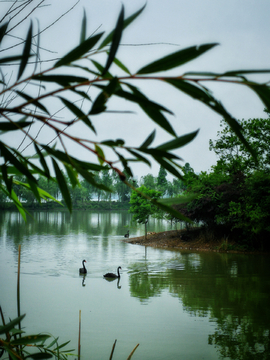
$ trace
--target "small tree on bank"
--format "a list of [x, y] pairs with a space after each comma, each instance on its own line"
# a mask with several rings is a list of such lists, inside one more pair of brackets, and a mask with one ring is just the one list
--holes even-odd
[[148, 196], [150, 200], [155, 200], [159, 199], [163, 194], [159, 191], [154, 190], [146, 188], [145, 186], [142, 186], [136, 190], [138, 191], [132, 191], [131, 196], [130, 202], [131, 206], [129, 212], [133, 214], [133, 220], [140, 224], [145, 224], [145, 240], [147, 237], [147, 226], [149, 219], [149, 217], [154, 215], [159, 212], [159, 208], [140, 194], [142, 193]]

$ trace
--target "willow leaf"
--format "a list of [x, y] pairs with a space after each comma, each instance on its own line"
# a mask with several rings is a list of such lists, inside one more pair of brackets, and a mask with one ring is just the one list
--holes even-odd
[[99, 160], [100, 165], [103, 165], [104, 163], [105, 156], [103, 151], [101, 147], [96, 144], [95, 145], [95, 150], [98, 157], [98, 162]]
[[33, 122], [31, 121], [20, 121], [12, 123], [8, 122], [0, 122], [0, 131], [12, 131], [24, 128], [25, 127], [27, 127], [33, 124]]
[[257, 94], [268, 110], [269, 108], [270, 110], [270, 90], [269, 86], [265, 85], [257, 84], [249, 84], [248, 86]]
[[[52, 200], [55, 202], [56, 202], [62, 206], [64, 205], [50, 194], [44, 190], [38, 187], [37, 188], [37, 189], [39, 193], [39, 197], [45, 200], [51, 199]], [[15, 183], [20, 185], [24, 187], [29, 190], [30, 189], [30, 185], [26, 183], [24, 183], [20, 181], [16, 180]]]
[[200, 101], [222, 116], [230, 126], [249, 152], [253, 155], [254, 159], [256, 159], [256, 155], [254, 151], [248, 142], [247, 142], [242, 133], [242, 129], [237, 120], [232, 117], [218, 100], [217, 100], [204, 88], [200, 88], [194, 85], [189, 82], [182, 79], [175, 79], [169, 78], [164, 80], [195, 99]]
[[20, 213], [26, 223], [27, 220], [26, 215], [26, 212], [29, 216], [29, 214], [24, 208], [18, 198], [15, 192], [14, 193], [14, 189], [13, 191], [12, 189], [10, 197]]
[[23, 73], [28, 62], [28, 60], [31, 55], [30, 56], [31, 49], [32, 31], [32, 21], [31, 23], [28, 32], [23, 51], [23, 55], [21, 61], [18, 73], [17, 80], [19, 80]]
[[82, 161], [75, 158], [71, 156], [67, 156], [67, 154], [66, 153], [59, 150], [54, 149], [44, 144], [41, 144], [42, 148], [49, 154], [55, 157], [61, 162], [69, 164], [77, 168], [81, 168], [85, 170], [98, 171], [104, 170], [104, 167], [100, 165]]
[[75, 76], [71, 75], [35, 75], [37, 76], [33, 76], [32, 79], [35, 80], [46, 82], [53, 82], [66, 86], [70, 84], [71, 83], [84, 83], [88, 81], [88, 78], [84, 77]]
[[[91, 60], [91, 61], [95, 67], [96, 67], [99, 72], [100, 73], [96, 75], [100, 76], [104, 71], [104, 66], [101, 65], [101, 64], [94, 60]], [[108, 78], [106, 79], [113, 78], [113, 75], [111, 74], [107, 71], [106, 74], [105, 74], [102, 76]]]
[[147, 107], [154, 107], [159, 111], [163, 111], [172, 114], [172, 112], [166, 108], [161, 105], [150, 100], [146, 97], [141, 95], [143, 94], [141, 93], [131, 93], [121, 89], [116, 91], [115, 95], [125, 99], [132, 102], [136, 103], [139, 105]]
[[248, 74], [259, 74], [270, 73], [270, 69], [263, 69], [259, 70], [240, 70], [228, 71], [220, 75], [220, 77], [230, 77], [235, 76], [237, 77]]
[[19, 345], [23, 345], [34, 344], [38, 343], [43, 342], [49, 338], [50, 338], [50, 335], [40, 335], [36, 334], [38, 335], [28, 335], [24, 337], [19, 338], [12, 341], [11, 340], [11, 344], [12, 346]]
[[155, 148], [137, 148], [137, 150], [146, 154], [150, 155], [154, 157], [166, 158], [168, 159], [183, 160], [177, 156], [177, 155], [169, 153], [169, 152]]
[[184, 79], [171, 78], [167, 78], [163, 80], [172, 85], [178, 89], [179, 90], [200, 101], [213, 108], [216, 104], [217, 102], [213, 97], [210, 92], [206, 90], [206, 89], [193, 84], [189, 81], [183, 80]]
[[72, 187], [74, 188], [80, 184], [78, 179], [78, 175], [77, 171], [74, 170], [70, 165], [66, 164], [64, 164], [65, 168], [71, 183]]
[[130, 71], [128, 69], [119, 59], [115, 58], [114, 61], [115, 64], [121, 69], [128, 74], [131, 75]]
[[85, 9], [84, 10], [82, 23], [81, 30], [80, 43], [82, 44], [86, 39], [86, 35], [87, 23], [87, 19]]
[[101, 142], [101, 144], [111, 147], [117, 147], [122, 146], [126, 143], [125, 142], [123, 139], [118, 139], [114, 140], [106, 140]]
[[70, 341], [70, 340], [58, 346], [54, 349], [54, 351], [58, 351], [60, 349], [64, 347], [71, 342]]
[[50, 172], [45, 159], [42, 153], [37, 144], [34, 143], [35, 149], [38, 155], [39, 159], [39, 160], [43, 168], [47, 178], [51, 177], [50, 176]]
[[56, 342], [57, 344], [58, 339], [60, 338], [58, 337], [54, 339], [53, 340], [48, 346], [47, 344], [47, 349], [51, 348]]
[[76, 117], [76, 118], [81, 119], [96, 135], [96, 131], [92, 123], [86, 114], [73, 103], [66, 99], [61, 97], [59, 97], [64, 104]]
[[72, 203], [70, 195], [67, 184], [65, 178], [62, 173], [57, 163], [53, 158], [52, 160], [53, 164], [57, 181], [59, 187], [64, 200], [70, 212], [72, 211]]
[[47, 113], [48, 114], [49, 114], [48, 110], [37, 100], [26, 94], [20, 91], [16, 91], [16, 93], [27, 101], [27, 103], [23, 105], [26, 106], [30, 104], [32, 104], [39, 108], [41, 110]]
[[52, 201], [56, 202], [62, 206], [63, 206], [63, 204], [50, 194], [44, 190], [40, 188], [38, 188], [38, 189], [40, 196], [41, 197], [46, 200], [49, 199], [54, 200]]
[[89, 183], [93, 185], [96, 188], [103, 190], [107, 192], [112, 192], [112, 190], [106, 186], [95, 181], [94, 176], [93, 174], [81, 168], [77, 168], [78, 173]]
[[147, 74], [163, 71], [166, 71], [182, 65], [196, 58], [212, 48], [217, 45], [217, 43], [213, 43], [209, 44], [205, 44], [203, 45], [190, 47], [176, 52], [166, 56], [158, 60], [153, 62], [146, 66], [140, 69], [137, 73], [138, 75]]
[[115, 94], [115, 95], [126, 99], [127, 100], [137, 103], [141, 108], [152, 120], [169, 133], [174, 136], [176, 136], [176, 134], [174, 130], [166, 118], [161, 112], [161, 111], [165, 111], [169, 113], [171, 113], [170, 111], [159, 104], [155, 103], [147, 98], [143, 94], [133, 87], [132, 86], [132, 90], [135, 92], [133, 94], [129, 92], [122, 90], [118, 90]]
[[31, 191], [34, 195], [40, 204], [40, 196], [37, 186], [37, 184], [32, 181], [29, 178], [28, 181]]
[[147, 138], [140, 147], [141, 148], [146, 148], [150, 146], [154, 140], [155, 139], [156, 131], [154, 130]]
[[7, 190], [10, 196], [12, 189], [13, 179], [12, 177], [8, 177], [8, 166], [6, 164], [2, 164], [4, 165], [1, 165], [1, 171], [2, 177], [5, 183]]
[[174, 136], [176, 136], [176, 134], [174, 130], [169, 122], [163, 114], [155, 108], [146, 107], [141, 105], [142, 110], [157, 124], [162, 128], [168, 132], [170, 134]]
[[108, 58], [104, 69], [102, 73], [102, 77], [107, 72], [113, 62], [115, 58], [116, 53], [118, 49], [122, 35], [124, 24], [124, 8], [122, 4], [122, 8], [117, 22], [116, 27], [113, 34], [111, 45], [109, 52]]
[[[145, 4], [142, 8], [132, 15], [125, 20], [124, 21], [123, 29], [124, 29], [136, 19], [141, 13], [144, 9], [146, 5]], [[114, 29], [104, 40], [100, 46], [99, 45], [99, 49], [101, 49], [107, 45], [112, 41], [114, 33]]]
[[[119, 159], [122, 164], [123, 167], [125, 172], [128, 176], [133, 177], [133, 174], [131, 169], [128, 165], [128, 163], [126, 159], [118, 152], [115, 149], [115, 152]], [[120, 176], [121, 180], [124, 180], [121, 178]]]
[[5, 36], [8, 25], [8, 22], [4, 24], [0, 27], [0, 45], [4, 36]]
[[157, 162], [164, 168], [173, 175], [180, 179], [182, 178], [182, 176], [177, 170], [174, 166], [173, 166], [167, 161], [162, 158], [158, 157], [154, 157]]
[[10, 62], [19, 61], [17, 60], [22, 60], [23, 58], [23, 56], [21, 55], [17, 56], [12, 56], [1, 58], [0, 59], [0, 64], [9, 64]]
[[36, 44], [35, 59], [35, 65], [34, 69], [33, 74], [36, 73], [37, 68], [39, 64], [40, 56], [40, 26], [38, 18], [37, 20], [37, 28], [38, 26], [37, 33], [37, 38], [36, 42], [35, 46]]
[[53, 357], [53, 354], [46, 352], [36, 352], [38, 353], [29, 354], [29, 355], [25, 357], [25, 359], [30, 358], [36, 360], [49, 359]]
[[110, 80], [108, 85], [104, 87], [102, 87], [102, 91], [97, 97], [93, 103], [90, 111], [89, 114], [98, 114], [105, 111], [106, 109], [106, 105], [105, 105], [108, 100], [119, 88], [119, 84], [118, 79], [115, 77]]
[[26, 165], [19, 161], [7, 148], [1, 141], [0, 143], [1, 155], [4, 156], [5, 160], [6, 161], [11, 163], [24, 175], [29, 179], [34, 182], [37, 183], [37, 180], [36, 180], [28, 169]]
[[162, 150], [168, 151], [169, 150], [177, 149], [191, 142], [197, 135], [199, 131], [199, 130], [193, 132], [182, 136], [165, 143], [157, 147], [157, 149]]
[[135, 160], [133, 159], [129, 160], [132, 161], [140, 161], [145, 163], [151, 167], [151, 165], [150, 161], [137, 152], [133, 150], [129, 149], [126, 150], [136, 158]]
[[102, 37], [103, 33], [100, 33], [96, 35], [87, 39], [78, 46], [76, 47], [57, 62], [56, 63], [54, 67], [56, 68], [61, 66], [70, 64], [70, 63], [79, 59], [93, 48], [99, 40]]
[[12, 329], [18, 324], [19, 324], [26, 315], [27, 314], [24, 314], [9, 322], [8, 324], [0, 326], [0, 334], [4, 334], [9, 332]]

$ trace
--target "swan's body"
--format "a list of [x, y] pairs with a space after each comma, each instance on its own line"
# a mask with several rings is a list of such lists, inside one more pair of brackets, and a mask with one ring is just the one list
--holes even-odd
[[102, 276], [105, 278], [120, 278], [119, 268], [120, 269], [121, 269], [120, 265], [117, 269], [117, 275], [113, 273], [108, 273]]
[[83, 260], [82, 263], [83, 267], [79, 269], [79, 273], [82, 274], [86, 274], [87, 273], [87, 269], [86, 269], [84, 264], [86, 261], [87, 260]]
[[129, 230], [127, 230], [127, 232], [124, 236], [125, 238], [129, 238]]

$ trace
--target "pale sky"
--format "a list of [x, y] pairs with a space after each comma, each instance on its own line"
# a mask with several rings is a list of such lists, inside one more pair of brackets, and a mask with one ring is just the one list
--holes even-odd
[[[173, 71], [169, 74], [180, 75], [187, 71], [206, 71], [221, 72], [240, 69], [269, 69], [270, 49], [269, 45], [270, 35], [269, 17], [270, 11], [270, 0], [264, 0], [148, 0], [142, 14], [125, 31], [117, 57], [134, 73], [143, 66], [161, 57], [186, 47], [215, 42], [221, 44], [184, 66]], [[175, 153], [183, 159], [182, 166], [188, 161], [196, 172], [208, 171], [216, 160], [214, 153], [209, 151], [209, 139], [214, 139], [218, 130], [221, 117], [203, 105], [174, 89], [156, 82], [134, 82], [151, 100], [158, 102], [173, 112], [174, 116], [168, 117], [178, 136], [200, 129], [198, 136], [192, 143], [180, 149]], [[94, 32], [111, 31], [115, 24], [122, 5], [125, 7], [125, 17], [129, 16], [144, 5], [146, 1], [114, 0], [80, 0], [74, 9], [41, 36], [41, 45], [55, 53], [42, 52], [42, 59], [56, 58], [65, 54], [79, 43], [82, 14], [85, 8], [88, 21], [87, 36]], [[125, 101], [112, 100], [110, 109], [133, 110], [137, 113], [130, 115], [106, 114], [92, 119], [99, 135], [90, 134], [92, 140], [101, 140], [123, 138], [130, 145], [139, 146], [157, 126], [136, 107]], [[255, 94], [239, 85], [207, 84], [213, 90], [215, 95], [236, 119], [265, 117], [264, 107]], [[51, 0], [51, 5], [37, 10], [32, 17], [35, 26], [38, 18], [41, 30], [46, 27], [77, 2], [76, 0]], [[134, 165], [134, 175], [138, 177], [151, 173], [157, 177], [159, 166], [153, 162], [152, 169], [144, 165]], [[169, 140], [170, 136], [163, 131], [159, 130], [154, 144], [157, 145]], [[0, 1], [1, 14], [11, 3]], [[26, 34], [29, 21], [20, 28], [20, 35]], [[76, 152], [76, 156], [88, 159], [90, 155]], [[43, 130], [40, 135], [49, 140], [50, 135]], [[264, 81], [270, 78], [270, 74], [256, 79]], [[85, 129], [77, 128], [78, 136]], [[43, 69], [50, 65], [44, 63]], [[39, 0], [32, 3], [37, 4]]]

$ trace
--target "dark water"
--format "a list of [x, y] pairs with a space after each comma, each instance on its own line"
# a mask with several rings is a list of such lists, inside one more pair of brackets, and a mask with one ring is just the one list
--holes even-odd
[[[0, 213], [0, 302], [6, 319], [17, 317], [16, 292], [18, 245], [21, 244], [21, 313], [27, 313], [24, 323], [27, 333], [48, 332], [60, 337], [60, 343], [71, 339], [71, 346], [77, 353], [79, 309], [82, 315], [81, 356], [85, 359], [108, 359], [115, 339], [117, 343], [113, 359], [126, 359], [136, 344], [140, 343], [131, 360], [174, 359], [270, 359], [270, 256], [159, 250], [125, 243], [123, 236], [128, 228], [132, 237], [142, 235], [144, 229], [131, 224], [128, 212], [111, 212], [95, 213], [78, 211], [71, 215], [66, 212], [40, 212], [33, 214], [35, 220], [30, 220], [25, 224], [16, 213]], [[116, 272], [117, 265], [122, 267], [120, 280], [108, 282], [101, 276], [107, 272]], [[152, 220], [148, 231], [170, 230], [170, 225], [165, 222]], [[85, 278], [78, 274], [82, 259], [86, 259], [88, 272]]]

